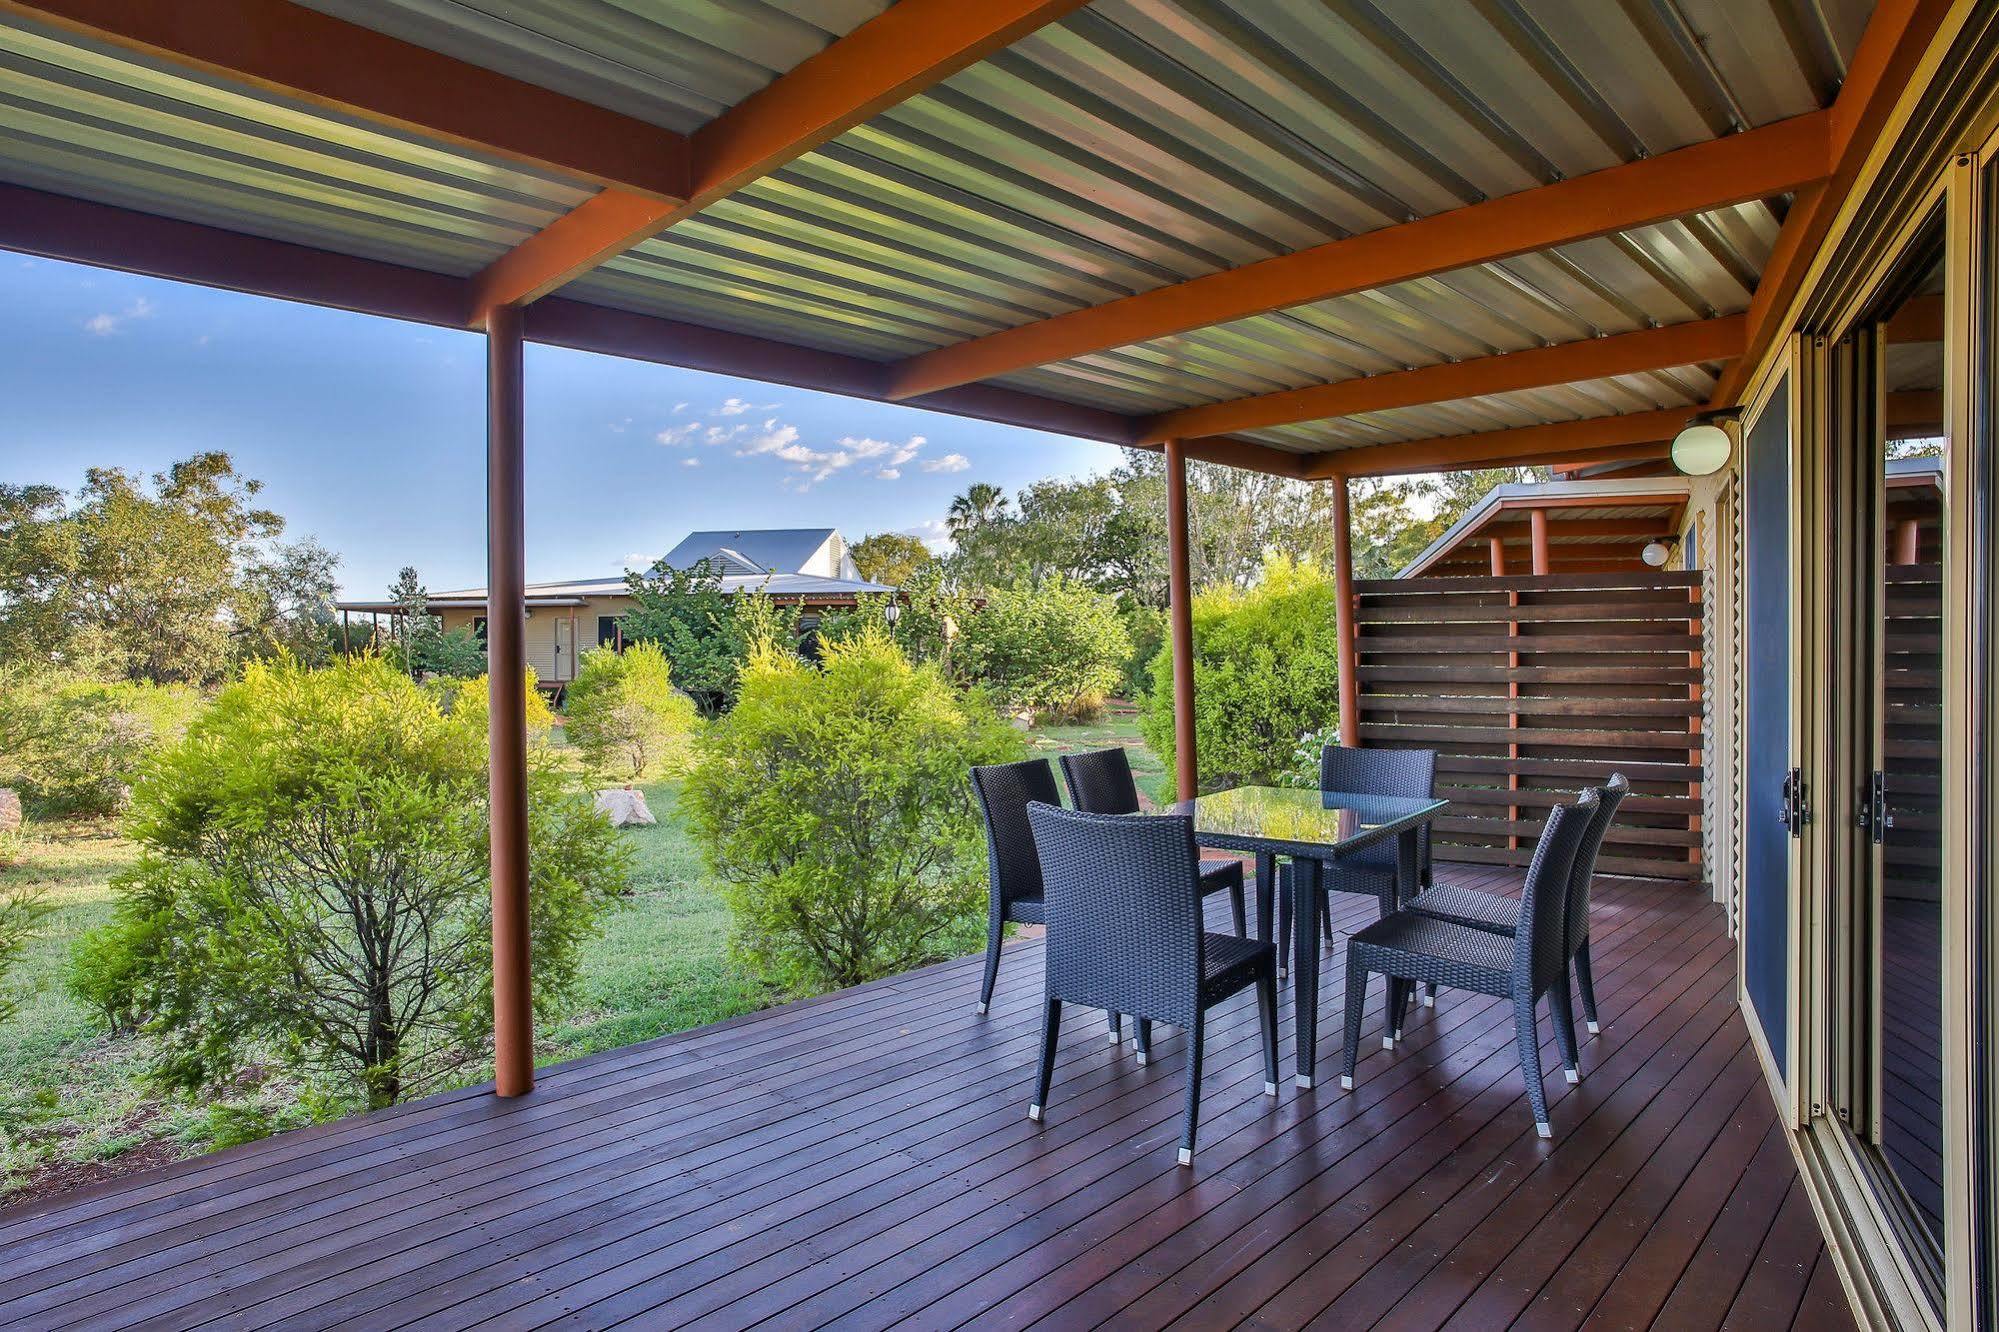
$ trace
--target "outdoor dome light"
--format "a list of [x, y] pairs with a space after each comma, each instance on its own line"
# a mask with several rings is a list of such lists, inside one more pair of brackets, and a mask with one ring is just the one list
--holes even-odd
[[1705, 476], [1719, 471], [1727, 464], [1733, 449], [1733, 437], [1720, 421], [1732, 419], [1734, 412], [1704, 414], [1690, 419], [1671, 444], [1671, 462], [1682, 475]]
[[1653, 540], [1642, 548], [1641, 557], [1646, 565], [1656, 568], [1663, 568], [1672, 553], [1670, 547], [1665, 541]]

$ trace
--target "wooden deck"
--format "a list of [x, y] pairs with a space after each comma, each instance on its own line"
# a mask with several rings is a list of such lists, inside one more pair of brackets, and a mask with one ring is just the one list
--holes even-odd
[[[1175, 1166], [1183, 1062], [1180, 1036], [1163, 1037], [1148, 1068], [1108, 1044], [1101, 1020], [1070, 1021], [1046, 1125], [1026, 1120], [1038, 1021], [1040, 945], [1011, 945], [991, 1016], [975, 1017], [976, 958], [549, 1069], [533, 1096], [509, 1104], [472, 1090], [265, 1141], [0, 1215], [0, 1327], [694, 1327], [814, 1328], [1359, 1327], [1843, 1328], [1853, 1324], [1770, 1106], [1733, 997], [1734, 958], [1717, 910], [1684, 886], [1606, 880], [1594, 916], [1603, 1035], [1585, 1041], [1581, 1086], [1550, 1079], [1554, 1141], [1536, 1139], [1512, 1059], [1510, 1012], [1498, 1001], [1448, 993], [1413, 1018], [1403, 1049], [1380, 1051], [1376, 984], [1354, 1093], [1291, 1087], [1287, 1005], [1284, 1088], [1275, 1102], [1263, 1096], [1251, 995], [1213, 1016], [1201, 1150], [1192, 1170]], [[1321, 1060], [1337, 1058], [1339, 985], [1327, 985]], [[1336, 924], [1363, 924], [1372, 903], [1341, 901]], [[1514, 872], [1465, 867], [1452, 877], [1489, 882]], [[1544, 1021], [1544, 1060], [1559, 1069]]]

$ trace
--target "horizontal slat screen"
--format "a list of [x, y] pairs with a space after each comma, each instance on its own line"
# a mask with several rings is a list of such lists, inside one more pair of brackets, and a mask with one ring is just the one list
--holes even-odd
[[1620, 771], [1632, 781], [1634, 793], [1608, 837], [1598, 864], [1607, 873], [1699, 882], [1703, 736], [1700, 730], [1701, 574], [1662, 570], [1648, 572], [1365, 580], [1355, 584], [1361, 744], [1375, 747], [1420, 747], [1439, 752], [1439, 792], [1453, 803], [1435, 831], [1440, 858], [1525, 866], [1549, 806]]

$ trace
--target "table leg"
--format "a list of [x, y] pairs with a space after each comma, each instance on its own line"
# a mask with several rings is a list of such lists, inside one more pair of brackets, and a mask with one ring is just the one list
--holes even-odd
[[1256, 902], [1256, 919], [1255, 938], [1261, 942], [1268, 942], [1272, 939], [1274, 905], [1277, 888], [1276, 861], [1274, 854], [1260, 851], [1255, 858]]
[[1294, 1021], [1296, 1037], [1297, 1087], [1308, 1090], [1314, 1086], [1315, 1076], [1320, 953], [1319, 940], [1323, 866], [1318, 860], [1294, 859], [1292, 878], [1294, 892], [1293, 937], [1295, 948], [1294, 971]]
[[[1419, 887], [1420, 863], [1420, 837], [1416, 827], [1397, 835], [1397, 869], [1394, 900], [1391, 909], [1400, 910], [1415, 895]], [[1415, 982], [1391, 982], [1384, 1045], [1391, 1048], [1394, 1041], [1400, 1040], [1407, 1011], [1415, 990]]]

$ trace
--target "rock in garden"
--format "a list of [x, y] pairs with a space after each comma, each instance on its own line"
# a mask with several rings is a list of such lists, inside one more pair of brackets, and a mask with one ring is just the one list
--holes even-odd
[[0, 788], [0, 834], [15, 832], [21, 828], [23, 820], [22, 804], [18, 792], [8, 788]]
[[615, 827], [634, 825], [652, 826], [656, 823], [642, 792], [633, 788], [626, 787], [601, 790], [595, 793], [595, 808], [606, 816]]

